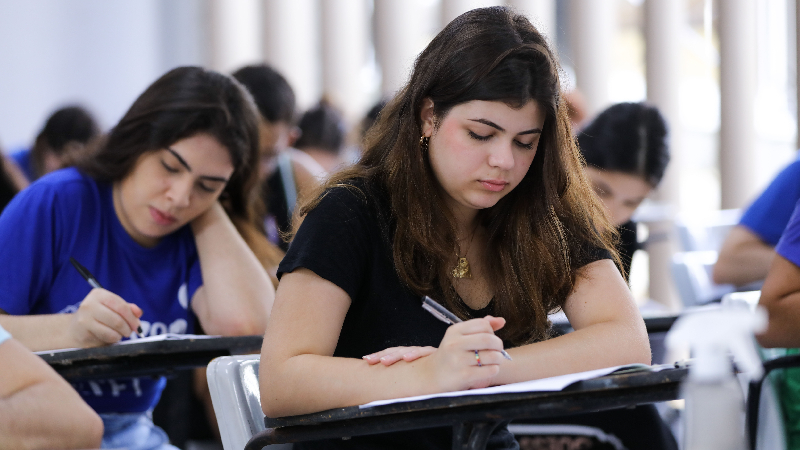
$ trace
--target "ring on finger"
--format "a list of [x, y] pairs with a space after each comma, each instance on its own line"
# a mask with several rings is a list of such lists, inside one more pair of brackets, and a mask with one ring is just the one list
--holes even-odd
[[475, 358], [477, 362], [477, 366], [480, 367], [482, 367], [481, 359], [478, 350], [474, 350]]

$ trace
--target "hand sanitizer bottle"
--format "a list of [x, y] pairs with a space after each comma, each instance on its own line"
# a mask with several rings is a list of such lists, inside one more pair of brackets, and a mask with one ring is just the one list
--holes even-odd
[[682, 386], [682, 395], [685, 400], [684, 421], [684, 450], [746, 450], [743, 389], [734, 374], [729, 352], [733, 353], [738, 365], [749, 379], [760, 377], [763, 369], [754, 344], [753, 333], [765, 329], [767, 321], [766, 314], [761, 308], [753, 312], [743, 308], [732, 308], [701, 311], [687, 314], [678, 319], [667, 335], [666, 344], [669, 348], [688, 345], [691, 349], [694, 357], [687, 379]]

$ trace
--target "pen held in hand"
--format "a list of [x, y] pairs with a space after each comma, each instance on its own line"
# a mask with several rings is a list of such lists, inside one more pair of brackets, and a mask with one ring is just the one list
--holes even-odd
[[[79, 263], [72, 256], [69, 259], [71, 263], [76, 269], [79, 273], [88, 283], [92, 288], [97, 288], [102, 289], [102, 287], [93, 275], [83, 266]], [[142, 335], [143, 331], [140, 324], [137, 329], [138, 334]]]
[[[424, 296], [422, 307], [438, 319], [448, 324], [453, 324], [462, 322], [463, 321], [451, 312], [428, 296]], [[508, 360], [512, 360], [511, 356], [504, 350], [500, 350], [501, 354]]]

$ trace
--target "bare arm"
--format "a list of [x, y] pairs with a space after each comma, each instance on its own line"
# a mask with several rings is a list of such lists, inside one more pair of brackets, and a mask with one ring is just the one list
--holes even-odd
[[[376, 400], [488, 386], [497, 373], [502, 356], [496, 350], [502, 349], [502, 342], [492, 331], [501, 327], [504, 321], [498, 318], [470, 320], [450, 327], [436, 352], [429, 356], [416, 361], [385, 366], [381, 364], [370, 365], [366, 360], [332, 357], [344, 319], [350, 305], [350, 298], [341, 288], [306, 269], [299, 269], [282, 277], [262, 349], [260, 376], [262, 407], [267, 416], [274, 417], [307, 413], [338, 407], [361, 404]], [[477, 367], [473, 349], [487, 349], [482, 355], [483, 367]]]
[[0, 362], [3, 368], [0, 374], [0, 448], [18, 449], [87, 448], [98, 448], [103, 434], [103, 423], [99, 417], [80, 397], [68, 383], [39, 358], [28, 351], [13, 339], [0, 344]]
[[204, 283], [194, 294], [192, 308], [207, 334], [236, 335], [263, 334], [274, 298], [275, 292], [266, 272], [236, 229], [219, 203], [215, 205], [192, 222]]
[[565, 302], [564, 311], [575, 331], [559, 337], [509, 350], [513, 360], [502, 366], [500, 373], [495, 380], [495, 384], [504, 384], [632, 363], [651, 364], [651, 355], [646, 328], [628, 287], [611, 260], [599, 260], [581, 268], [573, 291]]
[[293, 172], [298, 194], [298, 199], [302, 199], [320, 183], [328, 174], [321, 165], [309, 155], [302, 151], [291, 148], [286, 150], [290, 152], [292, 163]]
[[94, 289], [84, 298], [76, 313], [62, 314], [28, 315], [24, 316], [9, 315], [0, 310], [0, 325], [8, 331], [19, 342], [32, 351], [48, 350], [66, 348], [83, 348], [100, 346], [118, 342], [124, 337], [129, 337], [139, 326], [139, 318], [143, 314], [139, 307], [104, 289]]
[[755, 234], [744, 226], [736, 226], [730, 232], [724, 242], [717, 261], [713, 269], [713, 279], [716, 284], [732, 284], [740, 286], [757, 281], [763, 280], [766, 276], [775, 255], [774, 248], [764, 242]]
[[785, 258], [778, 254], [775, 258], [762, 288], [759, 304], [767, 308], [769, 319], [768, 328], [763, 334], [755, 336], [763, 347], [800, 347], [800, 297], [800, 268]]
[[4, 163], [5, 169], [8, 174], [19, 191], [27, 187], [30, 183], [29, 181], [23, 172], [13, 159], [9, 157], [4, 155]]

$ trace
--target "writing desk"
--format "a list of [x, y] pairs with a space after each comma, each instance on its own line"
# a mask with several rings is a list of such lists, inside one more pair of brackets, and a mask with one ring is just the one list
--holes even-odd
[[168, 375], [174, 371], [206, 366], [214, 357], [251, 353], [260, 351], [263, 335], [252, 336], [192, 338], [143, 342], [73, 350], [48, 352], [37, 352], [39, 356], [67, 380], [81, 380], [120, 377], [132, 377], [152, 375]]
[[266, 430], [254, 436], [246, 446], [245, 450], [261, 450], [265, 445], [347, 437], [445, 426], [453, 426], [453, 449], [484, 449], [488, 438], [500, 422], [513, 419], [531, 419], [597, 411], [671, 400], [679, 398], [679, 385], [688, 373], [686, 368], [673, 368], [656, 372], [644, 371], [615, 374], [577, 382], [558, 392], [528, 392], [437, 398], [365, 408], [356, 406], [334, 409], [317, 413], [273, 419], [265, 417]]

